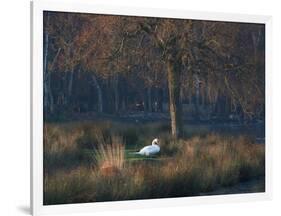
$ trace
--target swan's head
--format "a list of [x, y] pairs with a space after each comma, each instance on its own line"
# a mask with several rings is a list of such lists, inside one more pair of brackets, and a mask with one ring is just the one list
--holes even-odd
[[159, 145], [159, 140], [160, 139], [156, 138], [152, 141], [152, 145]]

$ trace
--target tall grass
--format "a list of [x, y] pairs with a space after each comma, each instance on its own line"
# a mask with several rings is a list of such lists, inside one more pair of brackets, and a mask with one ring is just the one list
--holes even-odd
[[79, 164], [81, 157], [81, 150], [78, 145], [77, 142], [78, 139], [83, 136], [83, 131], [76, 128], [70, 128], [72, 129], [66, 127], [49, 125], [44, 126], [43, 140], [44, 146], [43, 145], [44, 153], [44, 172], [54, 172], [58, 169], [63, 168], [71, 168]]
[[[46, 168], [44, 179], [44, 204], [50, 204], [105, 201], [118, 200], [159, 198], [170, 197], [193, 196], [216, 191], [223, 187], [239, 185], [241, 182], [265, 176], [265, 150], [263, 144], [256, 144], [254, 140], [244, 136], [238, 137], [206, 133], [192, 136], [175, 141], [166, 132], [166, 128], [156, 124], [151, 126], [149, 131], [145, 133], [144, 128], [139, 128], [129, 125], [122, 125], [109, 129], [112, 125], [107, 123], [99, 125], [82, 124], [78, 126], [69, 126], [50, 127], [46, 134], [45, 152], [51, 155], [60, 153], [61, 157], [59, 161], [64, 159], [66, 152], [72, 152], [75, 156], [68, 163], [77, 164], [70, 169], [65, 169], [69, 166], [63, 166], [53, 172]], [[141, 145], [150, 144], [152, 134], [157, 134], [161, 141], [161, 154], [152, 160], [144, 160], [140, 159], [132, 161], [126, 159], [125, 148], [135, 148], [139, 141]], [[127, 143], [127, 136], [132, 133], [137, 135], [134, 145]], [[85, 154], [90, 155], [91, 159], [87, 163], [83, 163], [76, 157], [80, 154], [85, 158]], [[241, 192], [253, 192], [264, 191], [264, 186], [246, 190]], [[58, 164], [50, 164], [50, 160], [46, 160], [45, 164], [52, 167]]]
[[105, 143], [107, 142], [103, 139], [100, 143], [98, 147], [95, 151], [94, 154], [94, 158], [98, 167], [102, 174], [107, 175], [111, 175], [116, 174], [121, 171], [121, 170], [124, 166], [125, 158], [125, 148], [121, 137], [117, 136], [112, 136], [111, 139], [111, 143]]

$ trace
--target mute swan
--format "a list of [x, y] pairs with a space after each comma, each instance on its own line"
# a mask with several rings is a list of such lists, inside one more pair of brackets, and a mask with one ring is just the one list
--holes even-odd
[[157, 138], [152, 141], [152, 145], [146, 146], [139, 151], [140, 152], [136, 152], [133, 154], [145, 155], [143, 156], [148, 156], [156, 154], [160, 152], [159, 139]]

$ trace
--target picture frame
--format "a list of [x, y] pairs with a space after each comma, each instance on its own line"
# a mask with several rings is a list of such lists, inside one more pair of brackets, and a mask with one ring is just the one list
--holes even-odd
[[[31, 207], [33, 215], [68, 213], [74, 213], [123, 210], [128, 209], [175, 206], [223, 203], [256, 201], [259, 200], [268, 200], [272, 198], [272, 137], [271, 133], [272, 117], [271, 84], [271, 23], [272, 21], [270, 16], [236, 14], [205, 12], [195, 12], [182, 10], [175, 10], [131, 7], [102, 5], [98, 5], [86, 0], [82, 2], [77, 0], [66, 1], [35, 0], [31, 2], [31, 69], [31, 170]], [[144, 200], [122, 201], [55, 205], [43, 205], [43, 11], [51, 11], [70, 12], [113, 15], [140, 16], [149, 17], [172, 18], [202, 20], [249, 23], [265, 24], [265, 75], [265, 81], [266, 121], [265, 126], [266, 134], [265, 159], [266, 157], [265, 184], [265, 192], [259, 193], [201, 196], [178, 198], [152, 199]]]

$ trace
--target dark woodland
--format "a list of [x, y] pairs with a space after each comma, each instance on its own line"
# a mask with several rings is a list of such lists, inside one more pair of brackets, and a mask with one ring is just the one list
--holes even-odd
[[[177, 19], [52, 12], [44, 11], [43, 49], [44, 95], [44, 204], [50, 204], [172, 197], [200, 195], [214, 193], [236, 193], [230, 187], [249, 181], [259, 181], [259, 185], [244, 192], [264, 191], [264, 137], [265, 107], [265, 26], [261, 24]], [[152, 158], [132, 158], [128, 152], [150, 143], [155, 136], [159, 138], [161, 145], [160, 155]], [[124, 181], [131, 193], [116, 192], [113, 187], [123, 187]], [[79, 171], [79, 178], [87, 179], [85, 187], [76, 188], [80, 181], [77, 176]], [[67, 182], [67, 189], [56, 188], [62, 178]], [[162, 182], [149, 189], [146, 187], [152, 180]], [[97, 191], [96, 184], [99, 188], [102, 181], [105, 191]], [[198, 186], [193, 183], [203, 180], [208, 183]], [[172, 168], [176, 163], [180, 168], [177, 174]], [[226, 145], [227, 152], [222, 156], [218, 153], [224, 151]], [[187, 158], [192, 165], [183, 165]], [[139, 178], [142, 183], [130, 182]], [[158, 173], [152, 176], [149, 172]], [[216, 164], [223, 160], [224, 164]], [[163, 175], [158, 179], [159, 172]]]

